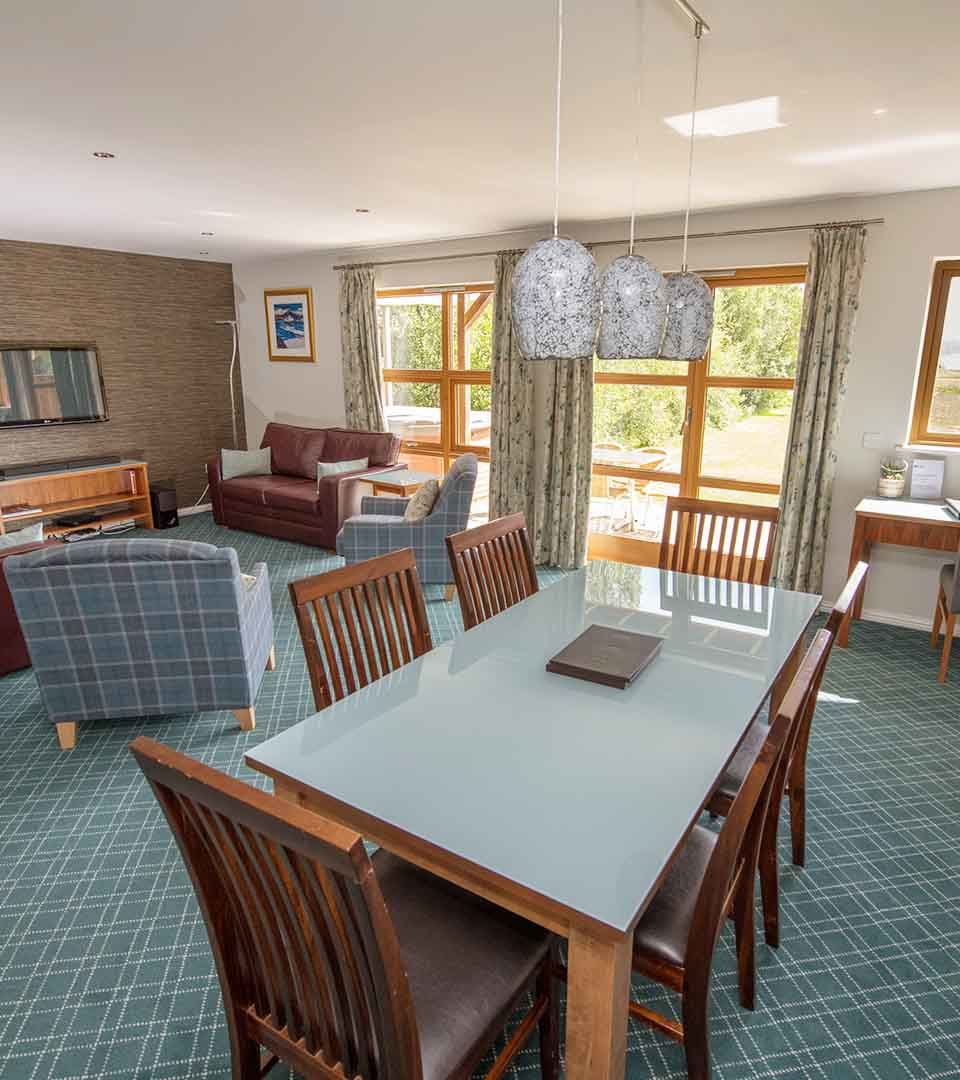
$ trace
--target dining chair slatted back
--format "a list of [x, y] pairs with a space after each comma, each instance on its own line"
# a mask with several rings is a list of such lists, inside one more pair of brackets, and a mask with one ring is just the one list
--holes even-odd
[[839, 635], [844, 627], [849, 621], [859, 599], [865, 587], [866, 576], [869, 569], [869, 564], [863, 560], [856, 564], [832, 609], [827, 621], [826, 626], [835, 636]]
[[248, 1080], [262, 1076], [261, 1045], [310, 1080], [342, 1080], [343, 1076], [375, 1080], [420, 1080], [422, 1072], [419, 1038], [398, 940], [368, 855], [358, 834], [280, 800], [142, 736], [130, 748], [163, 810], [189, 872], [205, 920], [222, 991], [233, 1058], [233, 1077]]
[[660, 568], [674, 571], [761, 585], [769, 584], [774, 546], [780, 511], [771, 507], [734, 505], [729, 503], [681, 497], [668, 497], [659, 560]]
[[499, 518], [481, 526], [448, 536], [446, 542], [460, 604], [465, 629], [470, 629], [538, 591], [538, 583], [532, 550], [523, 514], [518, 513]]
[[308, 578], [290, 582], [289, 589], [303, 646], [317, 711], [323, 709], [429, 651], [433, 646], [413, 550], [406, 548]]
[[[708, 1022], [709, 988], [714, 951], [728, 914], [733, 916], [736, 934], [738, 976], [741, 1004], [752, 1009], [755, 1003], [754, 893], [758, 863], [767, 837], [773, 807], [782, 797], [789, 763], [804, 713], [819, 684], [832, 635], [822, 630], [806, 655], [731, 805], [700, 879], [683, 881], [683, 891], [697, 890], [681, 967], [666, 963], [659, 954], [644, 949], [646, 921], [642, 916], [636, 932], [633, 966], [637, 972], [682, 993], [682, 1025], [632, 1000], [628, 1009], [633, 1016], [684, 1043], [690, 1080], [704, 1080], [710, 1075]], [[663, 889], [673, 897], [677, 893], [668, 873]], [[651, 912], [659, 902], [655, 897]]]

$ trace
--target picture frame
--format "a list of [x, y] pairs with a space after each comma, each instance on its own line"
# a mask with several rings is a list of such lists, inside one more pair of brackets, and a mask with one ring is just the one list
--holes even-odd
[[269, 361], [315, 363], [315, 343], [312, 292], [311, 288], [289, 288], [264, 290], [264, 298]]

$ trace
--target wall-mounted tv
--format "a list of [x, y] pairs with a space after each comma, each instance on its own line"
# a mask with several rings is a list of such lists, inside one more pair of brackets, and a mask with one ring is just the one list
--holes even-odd
[[108, 419], [107, 406], [97, 348], [89, 345], [39, 347], [0, 344], [0, 428], [10, 426], [41, 426], [69, 423], [104, 421]]

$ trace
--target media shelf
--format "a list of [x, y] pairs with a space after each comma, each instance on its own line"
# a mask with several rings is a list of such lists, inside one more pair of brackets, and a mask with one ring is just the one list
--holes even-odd
[[[61, 472], [29, 474], [0, 482], [0, 535], [14, 531], [19, 527], [86, 510], [115, 510], [97, 516], [96, 524], [104, 525], [132, 519], [147, 528], [153, 528], [147, 463], [135, 460], [125, 460], [115, 464], [65, 470]], [[46, 535], [57, 537], [90, 525], [67, 526], [52, 524], [44, 530]], [[27, 509], [13, 509], [25, 505]]]

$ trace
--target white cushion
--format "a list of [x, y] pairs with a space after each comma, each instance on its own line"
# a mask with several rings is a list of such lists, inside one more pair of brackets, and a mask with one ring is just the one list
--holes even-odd
[[40, 522], [0, 536], [0, 549], [7, 549], [35, 543], [42, 543], [44, 539], [43, 523]]
[[424, 483], [410, 499], [404, 514], [404, 521], [421, 521], [430, 515], [439, 494], [440, 484], [439, 479], [430, 479]]
[[327, 477], [365, 469], [369, 467], [369, 458], [332, 462], [317, 461], [317, 480]]
[[221, 468], [221, 480], [225, 481], [237, 477], [253, 475], [269, 475], [271, 471], [271, 450], [268, 446], [260, 449], [250, 450], [232, 450], [224, 449], [220, 450]]

